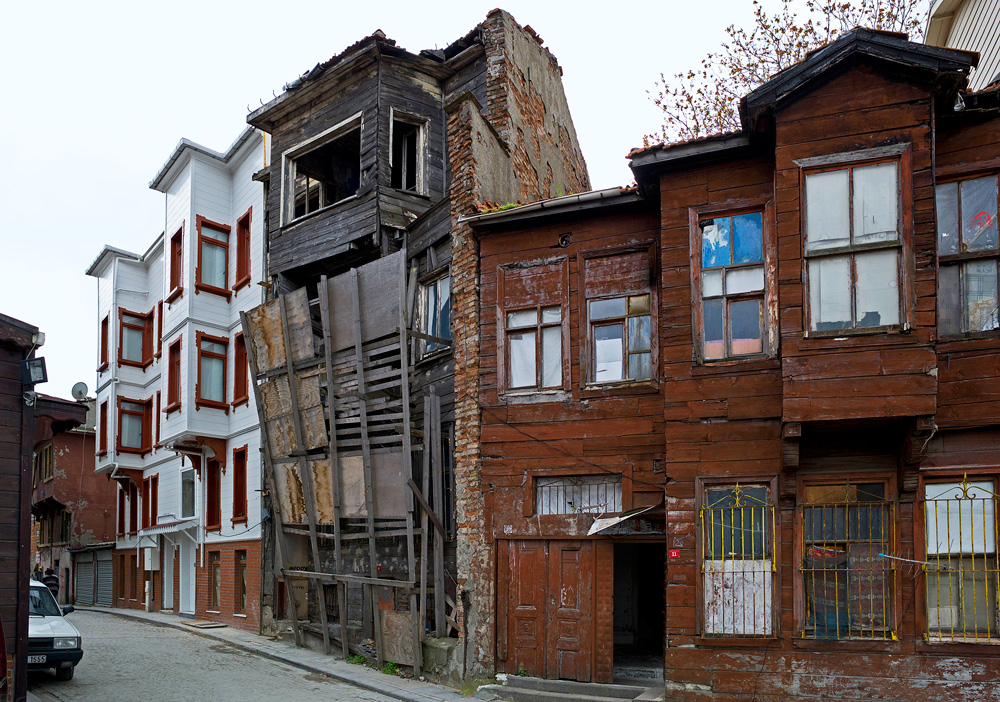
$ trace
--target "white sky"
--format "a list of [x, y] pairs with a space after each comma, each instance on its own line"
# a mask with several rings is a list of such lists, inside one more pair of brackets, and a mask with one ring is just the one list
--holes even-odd
[[[84, 273], [106, 243], [142, 254], [163, 228], [164, 197], [147, 186], [182, 136], [216, 150], [225, 150], [244, 127], [247, 110], [281, 92], [281, 85], [379, 28], [409, 51], [445, 46], [473, 29], [499, 1], [272, 2], [244, 1], [97, 2], [9, 2], [4, 10], [4, 38], [0, 45], [0, 125], [9, 158], [0, 174], [0, 312], [38, 326], [47, 336], [39, 355], [45, 356], [50, 380], [37, 390], [69, 398], [73, 383], [83, 380], [94, 394], [97, 349], [96, 281]], [[499, 5], [536, 30], [563, 66], [565, 90], [594, 188], [631, 182], [624, 155], [659, 124], [658, 112], [646, 95], [661, 72], [668, 76], [696, 65], [707, 51], [717, 48], [729, 23], [747, 26], [752, 16], [751, 0], [592, 2], [537, 2], [509, 0]]]

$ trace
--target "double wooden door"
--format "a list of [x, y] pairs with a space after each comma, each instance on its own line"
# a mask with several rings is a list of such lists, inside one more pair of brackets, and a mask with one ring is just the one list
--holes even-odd
[[593, 541], [571, 540], [498, 540], [498, 625], [497, 648], [499, 667], [509, 673], [522, 673], [547, 678], [602, 682], [610, 676], [610, 650], [607, 662], [597, 659], [595, 643], [597, 629], [606, 625], [610, 633], [611, 622], [595, 616], [595, 593], [611, 587], [612, 568], [603, 567], [597, 574], [598, 555], [612, 557], [612, 545]]

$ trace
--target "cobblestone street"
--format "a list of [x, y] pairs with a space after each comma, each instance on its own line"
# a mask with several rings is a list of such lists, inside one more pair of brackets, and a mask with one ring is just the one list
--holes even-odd
[[80, 631], [83, 639], [84, 657], [71, 681], [59, 682], [47, 671], [29, 673], [29, 689], [43, 701], [88, 702], [124, 702], [134, 700], [149, 702], [202, 702], [207, 699], [217, 702], [243, 702], [276, 696], [283, 702], [313, 702], [317, 699], [372, 702], [392, 699], [381, 695], [261, 657], [224, 643], [220, 643], [186, 632], [101, 613], [78, 611], [68, 617]]

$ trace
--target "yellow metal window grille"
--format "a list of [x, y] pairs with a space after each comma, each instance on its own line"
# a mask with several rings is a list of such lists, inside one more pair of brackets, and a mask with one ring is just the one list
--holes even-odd
[[773, 574], [775, 570], [772, 549], [775, 537], [774, 507], [770, 502], [767, 485], [736, 485], [706, 488], [704, 505], [699, 515], [702, 538], [702, 574], [704, 590], [704, 617], [703, 632], [705, 636], [750, 637], [768, 637], [773, 635]]
[[895, 507], [886, 497], [886, 486], [882, 483], [846, 483], [832, 485], [811, 485], [805, 487], [804, 501], [799, 506], [802, 529], [802, 559], [800, 568], [805, 598], [803, 637], [832, 640], [855, 639], [895, 639], [893, 596], [896, 588], [896, 570], [893, 560], [883, 557], [891, 552], [895, 539]]
[[926, 484], [924, 492], [925, 536], [927, 560], [924, 565], [927, 602], [927, 639], [977, 643], [1000, 643], [1000, 623], [998, 619], [998, 584], [1000, 580], [1000, 555], [997, 548], [997, 497], [993, 480], [970, 481], [964, 475], [961, 482]]

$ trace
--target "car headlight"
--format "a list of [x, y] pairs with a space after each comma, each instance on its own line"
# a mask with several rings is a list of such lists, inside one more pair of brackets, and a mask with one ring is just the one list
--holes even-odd
[[60, 637], [54, 639], [54, 649], [66, 649], [77, 648], [79, 644], [79, 637]]

